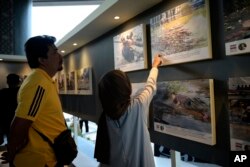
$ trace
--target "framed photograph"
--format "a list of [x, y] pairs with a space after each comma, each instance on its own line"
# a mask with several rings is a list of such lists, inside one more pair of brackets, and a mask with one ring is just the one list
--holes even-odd
[[77, 94], [82, 95], [91, 95], [92, 93], [92, 68], [88, 67], [84, 68], [83, 68], [77, 71]]
[[125, 72], [130, 71], [138, 70], [147, 68], [147, 62], [146, 41], [146, 36], [145, 25], [141, 24], [137, 26], [124, 32], [118, 35], [113, 37], [114, 49], [114, 55], [115, 69], [119, 69]]
[[56, 85], [57, 91], [59, 92], [58, 78], [58, 73], [57, 73], [52, 77], [52, 81], [53, 79]]
[[214, 100], [214, 90], [213, 79], [200, 79], [196, 80], [170, 81], [158, 82], [157, 87], [157, 92], [152, 101], [152, 105], [154, 118], [154, 130], [161, 133], [167, 134], [186, 139], [210, 145], [215, 145], [216, 143], [215, 113]]
[[226, 55], [228, 56], [242, 54], [246, 53], [250, 53], [250, 1], [229, 1], [223, 0], [224, 4], [223, 3], [224, 9], [224, 21], [225, 41]]
[[57, 78], [58, 88], [59, 94], [65, 94], [66, 92], [66, 84], [65, 73], [64, 72], [61, 72], [57, 73]]
[[163, 61], [162, 65], [168, 65], [189, 62], [207, 59], [212, 59], [211, 31], [210, 26], [210, 20], [209, 5], [208, 0], [201, 0], [197, 1], [187, 1], [171, 9], [167, 10], [160, 14], [150, 19], [151, 48], [152, 56], [152, 61], [155, 53], [160, 53], [163, 57]]
[[66, 90], [67, 94], [76, 94], [76, 71], [72, 71], [66, 74], [66, 88], [67, 88]]
[[232, 78], [229, 78], [228, 85], [228, 99], [229, 101], [228, 106], [229, 110], [230, 130], [230, 136], [231, 150], [234, 151], [249, 151], [250, 149], [250, 77], [236, 77]]

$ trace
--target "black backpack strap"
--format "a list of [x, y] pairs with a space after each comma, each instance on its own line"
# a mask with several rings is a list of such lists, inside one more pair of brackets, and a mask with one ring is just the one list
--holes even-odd
[[68, 130], [69, 128], [67, 124], [66, 119], [64, 119], [65, 125]]
[[52, 144], [51, 140], [49, 140], [49, 138], [42, 133], [40, 132], [36, 129], [32, 127], [43, 139], [44, 141], [48, 142], [51, 147], [53, 148], [53, 142]]
[[[42, 133], [38, 131], [38, 130], [33, 127], [32, 127], [43, 139], [44, 141], [48, 142], [51, 147], [53, 148], [53, 142], [52, 144], [51, 140], [49, 140], [49, 138]], [[67, 125], [66, 121], [64, 118], [65, 125], [67, 129], [69, 129]]]

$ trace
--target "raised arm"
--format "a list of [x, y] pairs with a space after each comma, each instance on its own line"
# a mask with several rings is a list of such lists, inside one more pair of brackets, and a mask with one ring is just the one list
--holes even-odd
[[158, 67], [161, 63], [161, 56], [160, 54], [156, 54], [154, 57], [153, 63], [152, 64], [152, 68], [150, 72], [144, 89], [140, 94], [138, 97], [141, 102], [147, 106], [149, 106], [149, 104], [153, 97], [156, 91], [156, 85], [158, 74]]

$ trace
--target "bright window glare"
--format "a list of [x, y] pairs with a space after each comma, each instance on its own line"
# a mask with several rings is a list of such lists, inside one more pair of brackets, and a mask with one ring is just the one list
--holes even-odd
[[33, 6], [32, 11], [32, 36], [41, 35], [51, 35], [57, 38], [57, 42], [61, 39], [69, 32], [75, 27], [99, 6], [100, 5], [78, 5], [76, 6]]

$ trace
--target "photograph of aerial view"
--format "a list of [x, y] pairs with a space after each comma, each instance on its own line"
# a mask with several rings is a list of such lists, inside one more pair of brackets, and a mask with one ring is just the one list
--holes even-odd
[[209, 6], [207, 0], [196, 0], [194, 1], [188, 1], [180, 5], [166, 11], [157, 16], [150, 19], [151, 46], [152, 56], [156, 53], [162, 53], [164, 61], [162, 65], [174, 64], [201, 60], [208, 59], [212, 58], [211, 49], [211, 40], [210, 23]]

